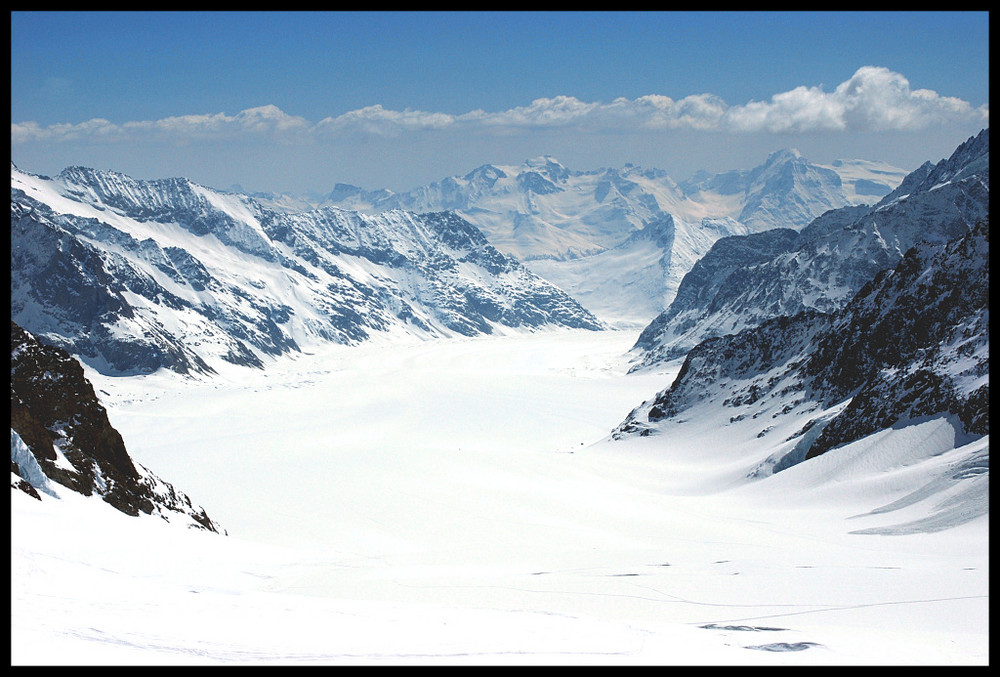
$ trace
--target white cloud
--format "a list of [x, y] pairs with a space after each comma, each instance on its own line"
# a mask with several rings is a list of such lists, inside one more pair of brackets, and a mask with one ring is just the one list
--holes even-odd
[[86, 138], [107, 138], [118, 133], [120, 128], [109, 121], [101, 118], [95, 118], [85, 122], [76, 124], [61, 123], [43, 127], [35, 122], [12, 123], [11, 130], [11, 138], [12, 144], [23, 143], [34, 141], [71, 141]]
[[864, 131], [914, 130], [955, 120], [966, 120], [981, 115], [984, 122], [988, 122], [988, 108], [974, 109], [969, 103], [953, 97], [944, 97], [926, 89], [911, 90], [908, 80], [898, 73], [879, 67], [863, 67], [857, 71], [851, 79], [839, 85], [831, 96], [836, 97], [845, 107], [844, 119], [849, 129]]
[[583, 123], [596, 111], [601, 109], [601, 104], [583, 102], [571, 96], [558, 96], [551, 98], [542, 98], [534, 100], [530, 105], [511, 109], [507, 111], [486, 115], [479, 119], [484, 124], [492, 126], [505, 126], [531, 128], [542, 127], [561, 127]]
[[11, 144], [81, 140], [143, 140], [147, 138], [171, 139], [181, 143], [196, 139], [224, 139], [254, 135], [261, 137], [336, 139], [345, 135], [374, 135], [390, 138], [431, 129], [506, 134], [537, 130], [569, 130], [583, 133], [609, 131], [639, 132], [676, 129], [725, 131], [735, 133], [782, 133], [911, 131], [955, 123], [988, 125], [988, 103], [976, 109], [965, 101], [924, 89], [913, 90], [905, 76], [882, 67], [864, 66], [829, 93], [818, 87], [802, 86], [773, 95], [770, 99], [732, 106], [713, 94], [692, 95], [679, 100], [656, 94], [631, 99], [617, 98], [609, 103], [585, 102], [569, 95], [537, 99], [527, 105], [493, 113], [477, 109], [461, 115], [412, 110], [397, 111], [374, 105], [315, 122], [289, 115], [272, 105], [249, 109], [230, 116], [223, 113], [171, 117], [153, 121], [139, 121], [115, 124], [101, 118], [81, 123], [43, 126], [31, 121], [11, 124]]
[[84, 139], [124, 140], [150, 138], [165, 138], [180, 141], [209, 138], [225, 138], [250, 134], [267, 134], [310, 133], [313, 126], [304, 118], [288, 115], [272, 104], [242, 111], [234, 116], [228, 116], [223, 113], [196, 115], [174, 116], [152, 121], [132, 121], [118, 125], [105, 119], [97, 118], [78, 124], [59, 124], [43, 127], [34, 122], [12, 123], [12, 144], [40, 141], [74, 141]]
[[440, 129], [453, 125], [455, 117], [442, 113], [432, 113], [407, 109], [401, 112], [386, 109], [380, 105], [374, 105], [333, 117], [325, 118], [315, 125], [314, 130], [322, 136], [333, 136], [345, 132], [358, 132], [374, 134], [381, 136], [396, 136], [407, 131], [426, 129]]
[[847, 128], [844, 118], [845, 107], [841, 101], [817, 88], [798, 87], [790, 91], [774, 95], [769, 103], [753, 102], [727, 110], [724, 116], [725, 126], [733, 131], [746, 132], [758, 132], [763, 131], [776, 133], [791, 132], [826, 131], [839, 131]]
[[988, 105], [975, 109], [969, 103], [953, 97], [945, 97], [926, 89], [911, 90], [908, 80], [900, 74], [881, 67], [864, 66], [849, 79], [828, 93], [817, 87], [798, 87], [790, 91], [774, 95], [769, 102], [754, 102], [730, 108], [725, 115], [728, 126], [737, 131], [799, 132], [822, 131], [878, 132], [889, 131], [915, 131], [932, 126], [953, 123], [979, 122], [988, 125]]

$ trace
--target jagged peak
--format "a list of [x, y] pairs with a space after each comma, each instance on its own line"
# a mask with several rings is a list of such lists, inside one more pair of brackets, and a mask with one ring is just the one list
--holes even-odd
[[482, 164], [469, 172], [464, 176], [464, 180], [471, 181], [481, 177], [498, 178], [504, 178], [508, 175], [499, 167], [492, 164]]
[[87, 183], [98, 182], [102, 184], [115, 183], [152, 187], [168, 185], [173, 186], [182, 185], [197, 186], [220, 194], [224, 191], [199, 184], [185, 177], [178, 176], [163, 178], [148, 179], [138, 178], [119, 171], [107, 169], [100, 169], [79, 165], [73, 165], [63, 169], [56, 178], [65, 183]]
[[769, 153], [764, 164], [767, 165], [771, 165], [798, 160], [806, 160], [797, 148], [784, 148], [773, 151]]
[[557, 182], [563, 182], [569, 177], [570, 173], [568, 169], [555, 158], [549, 155], [541, 155], [525, 160], [522, 165], [525, 169], [524, 173], [536, 172], [544, 175], [551, 180]]

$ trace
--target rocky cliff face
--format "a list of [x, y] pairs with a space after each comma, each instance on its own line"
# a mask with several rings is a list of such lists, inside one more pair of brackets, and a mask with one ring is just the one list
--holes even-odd
[[851, 399], [844, 411], [827, 425], [806, 456], [813, 457], [852, 440], [908, 420], [945, 413], [957, 418], [966, 434], [980, 436], [989, 433], [989, 218], [978, 222], [968, 234], [942, 247], [924, 243], [910, 250], [894, 269], [882, 272], [837, 315], [829, 332], [818, 342], [801, 371], [814, 396], [821, 394], [825, 404]]
[[925, 164], [873, 207], [847, 207], [827, 212], [796, 233], [765, 233], [721, 239], [681, 282], [676, 300], [648, 326], [633, 349], [636, 370], [680, 357], [704, 339], [742, 330], [779, 315], [791, 315], [808, 309], [831, 312], [843, 307], [875, 274], [896, 264], [907, 250], [922, 241], [943, 244], [960, 236], [989, 213], [989, 138], [987, 129], [958, 148], [951, 157], [935, 165]]
[[79, 363], [63, 350], [45, 344], [11, 321], [11, 448], [12, 486], [38, 497], [38, 491], [45, 491], [54, 483], [84, 495], [96, 495], [128, 515], [157, 514], [169, 520], [182, 520], [196, 527], [219, 533], [220, 527], [185, 495], [130, 458], [120, 434], [114, 429]]

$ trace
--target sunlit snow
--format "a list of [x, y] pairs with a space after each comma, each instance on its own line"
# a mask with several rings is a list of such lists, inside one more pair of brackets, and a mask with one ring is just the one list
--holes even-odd
[[86, 370], [134, 459], [189, 494], [228, 531], [228, 537], [187, 529], [154, 517], [129, 518], [103, 503], [56, 487], [60, 498], [12, 492], [11, 664], [989, 664], [988, 514], [949, 529], [892, 535], [855, 532], [909, 522], [933, 510], [918, 492], [930, 468], [947, 468], [949, 439], [940, 421], [883, 433], [761, 480], [734, 482], [734, 468], [750, 468], [763, 458], [742, 458], [740, 445], [697, 424], [687, 433], [614, 442], [607, 435], [635, 405], [668, 385], [679, 364], [663, 373], [626, 374], [625, 353], [636, 340], [633, 332], [568, 331], [388, 345], [332, 346], [310, 355], [283, 358], [263, 371], [236, 368], [200, 381], [167, 373], [114, 379]]

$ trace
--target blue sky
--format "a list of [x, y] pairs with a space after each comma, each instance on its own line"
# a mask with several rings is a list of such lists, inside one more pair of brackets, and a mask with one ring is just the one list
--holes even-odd
[[714, 171], [755, 166], [776, 148], [796, 147], [816, 163], [843, 157], [885, 160], [907, 169], [945, 156], [959, 143], [988, 125], [988, 12], [859, 13], [489, 12], [206, 13], [12, 12], [11, 17], [11, 90], [12, 160], [26, 170], [52, 174], [73, 163], [113, 169], [144, 178], [182, 175], [222, 189], [236, 182], [251, 190], [329, 190], [335, 182], [403, 190], [487, 163], [514, 164], [541, 154], [552, 154], [573, 170], [633, 164], [664, 169], [680, 180], [699, 168]]

